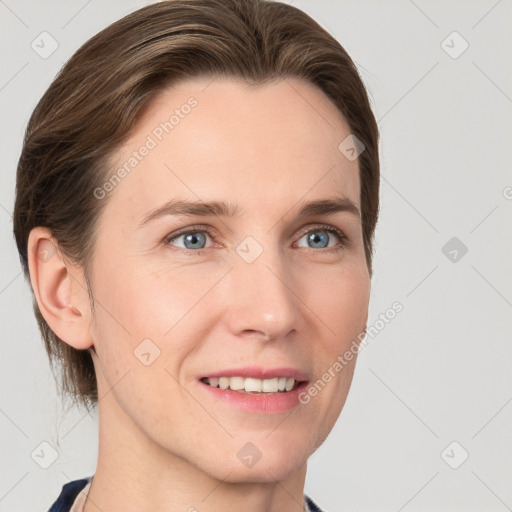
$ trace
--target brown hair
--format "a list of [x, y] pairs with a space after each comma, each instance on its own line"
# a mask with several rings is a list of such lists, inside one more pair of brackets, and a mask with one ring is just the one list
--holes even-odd
[[[353, 62], [342, 46], [325, 30], [301, 10], [281, 2], [264, 0], [167, 0], [140, 9], [113, 23], [86, 42], [68, 61], [38, 103], [28, 123], [17, 171], [16, 196], [14, 211], [14, 233], [24, 272], [28, 278], [27, 242], [30, 231], [37, 226], [48, 227], [59, 244], [58, 250], [83, 268], [89, 287], [89, 295], [94, 306], [89, 277], [89, 263], [92, 257], [97, 223], [106, 200], [99, 201], [92, 192], [104, 182], [108, 172], [108, 159], [134, 126], [142, 111], [161, 90], [181, 80], [220, 75], [242, 79], [251, 84], [263, 84], [270, 80], [291, 77], [304, 79], [320, 88], [344, 116], [352, 132], [366, 147], [359, 157], [362, 227], [367, 266], [372, 274], [372, 247], [379, 206], [379, 180], [378, 129], [363, 83]], [[33, 308], [55, 376], [54, 364], [61, 363], [61, 389], [79, 405], [97, 404], [97, 385], [93, 362], [89, 350], [77, 350], [58, 338], [44, 319], [33, 296]]]

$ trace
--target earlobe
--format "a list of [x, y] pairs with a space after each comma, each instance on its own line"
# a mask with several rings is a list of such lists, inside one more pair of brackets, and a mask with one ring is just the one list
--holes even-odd
[[87, 289], [83, 276], [68, 263], [58, 249], [57, 242], [49, 230], [43, 227], [36, 227], [31, 230], [28, 240], [28, 260], [31, 285], [41, 313], [52, 330], [60, 339], [77, 349], [87, 349], [93, 344], [89, 327], [89, 306]]

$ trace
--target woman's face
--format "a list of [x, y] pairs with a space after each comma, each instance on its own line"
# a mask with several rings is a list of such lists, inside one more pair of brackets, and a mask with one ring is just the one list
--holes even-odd
[[[336, 364], [366, 327], [370, 284], [361, 231], [358, 161], [345, 155], [350, 128], [324, 94], [313, 85], [294, 79], [280, 80], [253, 90], [244, 83], [220, 78], [211, 82], [199, 80], [178, 85], [161, 93], [145, 112], [128, 141], [116, 153], [109, 176], [117, 176], [95, 193], [99, 201], [107, 201], [100, 218], [91, 275], [96, 307], [91, 332], [100, 399], [100, 414], [105, 427], [123, 425], [116, 433], [117, 438], [139, 436], [161, 455], [170, 452], [215, 477], [229, 481], [285, 479], [300, 468], [330, 432], [344, 404], [353, 374], [355, 357], [340, 370]], [[203, 380], [234, 376], [265, 378], [264, 388], [271, 391], [254, 394], [212, 387]], [[311, 201], [334, 201], [342, 206], [329, 212], [299, 212]], [[234, 215], [203, 207], [184, 215], [187, 205], [178, 203], [225, 203]], [[302, 384], [298, 390], [274, 392], [277, 379], [295, 376]], [[220, 386], [260, 386], [260, 380], [220, 379]], [[307, 392], [317, 380], [317, 392]], [[159, 208], [175, 204], [166, 212]]]

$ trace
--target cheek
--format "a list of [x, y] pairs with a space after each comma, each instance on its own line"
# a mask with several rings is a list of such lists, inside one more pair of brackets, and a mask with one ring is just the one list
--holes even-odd
[[326, 436], [342, 409], [349, 391], [357, 359], [357, 348], [366, 326], [370, 293], [370, 280], [367, 271], [357, 264], [351, 265], [339, 266], [334, 273], [332, 268], [323, 275], [318, 275], [314, 282], [309, 282], [308, 287], [303, 296], [308, 297], [307, 306], [314, 312], [311, 318], [317, 318], [316, 323], [325, 334], [318, 339], [315, 351], [315, 375], [320, 379], [311, 397], [311, 406], [318, 408], [318, 414], [325, 413], [325, 421], [320, 428]]
[[[133, 332], [139, 336], [153, 336], [165, 343], [169, 343], [172, 339], [176, 340], [174, 334], [180, 332], [195, 319], [197, 321], [195, 308], [204, 312], [202, 302], [209, 291], [222, 273], [220, 270], [209, 272], [206, 268], [190, 267], [185, 265], [181, 268], [164, 269], [162, 265], [156, 270], [143, 270], [139, 272], [132, 272], [130, 280], [123, 284], [124, 296], [132, 298], [123, 313], [127, 323], [131, 324]], [[200, 329], [200, 324], [195, 323], [196, 328]]]
[[104, 277], [98, 281], [94, 294], [102, 305], [102, 323], [104, 327], [110, 325], [114, 329], [118, 329], [125, 336], [129, 335], [135, 341], [140, 338], [151, 337], [160, 338], [176, 323], [182, 311], [187, 305], [186, 295], [183, 281], [179, 275], [171, 275], [138, 265], [124, 265], [110, 266], [111, 271], [107, 271], [107, 264], [102, 268]]
[[168, 419], [165, 411], [169, 410], [168, 397], [179, 397], [180, 387], [171, 376], [178, 375], [179, 363], [186, 359], [189, 349], [186, 344], [191, 341], [179, 330], [183, 327], [180, 321], [190, 307], [193, 292], [182, 293], [183, 277], [174, 279], [161, 273], [139, 267], [117, 266], [114, 272], [108, 272], [105, 264], [103, 279], [97, 282], [95, 293], [97, 303], [93, 336], [99, 360], [104, 389], [115, 388], [113, 395], [124, 411], [137, 423], [143, 418], [151, 418], [151, 422], [165, 424]]
[[368, 273], [358, 261], [351, 264], [347, 261], [346, 265], [333, 266], [322, 272], [315, 273], [314, 279], [304, 278], [302, 282], [302, 295], [305, 305], [318, 317], [316, 323], [320, 322], [325, 329], [326, 334], [325, 339], [331, 341], [327, 345], [327, 351], [332, 357], [333, 351], [337, 354], [348, 345], [363, 331], [366, 325], [370, 293], [370, 281]]
[[96, 287], [95, 294], [103, 306], [98, 308], [95, 343], [99, 354], [104, 360], [114, 362], [114, 371], [109, 367], [105, 369], [111, 376], [111, 380], [129, 369], [139, 370], [140, 362], [136, 358], [138, 353], [150, 353], [150, 357], [156, 357], [155, 362], [150, 364], [152, 368], [167, 368], [172, 371], [177, 371], [182, 361], [186, 359], [190, 352], [197, 349], [197, 340], [208, 334], [201, 331], [213, 317], [213, 305], [207, 292], [222, 275], [222, 269], [218, 271], [199, 270], [186, 265], [163, 270], [162, 265], [157, 267], [135, 265], [131, 267], [119, 267]]
[[[103, 265], [99, 265], [94, 279], [95, 312], [93, 326], [93, 337], [97, 353], [104, 364], [104, 369], [110, 376], [111, 381], [131, 368], [141, 366], [133, 352], [146, 340], [151, 340], [156, 347], [160, 347], [163, 333], [171, 327], [173, 319], [169, 312], [173, 309], [168, 296], [164, 298], [164, 282], [146, 273], [143, 277], [137, 268], [131, 268], [127, 265], [116, 265], [104, 258]], [[167, 310], [167, 319], [161, 314], [162, 307]], [[121, 257], [117, 261], [124, 261]]]

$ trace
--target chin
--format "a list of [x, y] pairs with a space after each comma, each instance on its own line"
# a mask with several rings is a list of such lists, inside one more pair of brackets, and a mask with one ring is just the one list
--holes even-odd
[[[266, 446], [259, 449], [252, 443], [236, 442], [234, 449], [224, 446], [224, 452], [210, 451], [206, 459], [200, 454], [193, 464], [201, 471], [218, 480], [229, 483], [268, 483], [286, 480], [302, 468], [307, 461], [309, 454], [304, 451], [304, 443], [300, 445], [295, 445], [286, 449], [273, 449], [272, 444], [267, 442]], [[186, 457], [191, 463], [194, 458]]]
[[243, 461], [243, 453], [235, 457], [234, 461], [229, 469], [231, 472], [230, 476], [238, 481], [249, 482], [270, 482], [286, 480], [299, 470], [307, 460], [307, 455], [300, 450], [304, 445], [285, 447], [281, 446], [281, 449], [273, 449], [272, 445], [261, 449], [259, 459], [255, 459], [251, 464], [248, 463], [244, 464], [239, 460], [239, 456]]
[[[262, 459], [252, 467], [248, 468], [238, 463], [232, 464], [223, 475], [219, 475], [218, 478], [231, 483], [273, 483], [277, 481], [283, 481], [289, 478], [303, 467], [305, 460], [291, 462], [290, 460], [283, 460], [279, 462], [264, 462]], [[225, 476], [229, 471], [229, 477]]]

